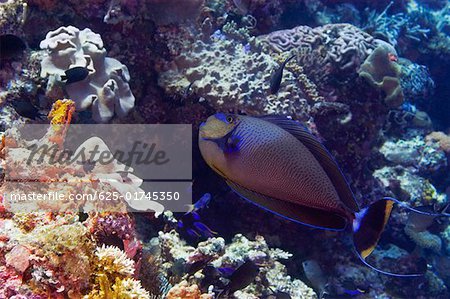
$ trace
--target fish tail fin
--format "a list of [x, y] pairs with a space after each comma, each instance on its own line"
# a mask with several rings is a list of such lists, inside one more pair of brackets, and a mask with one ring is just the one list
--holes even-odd
[[374, 250], [389, 219], [394, 203], [401, 203], [397, 200], [386, 197], [371, 204], [371, 205], [357, 213], [353, 223], [353, 240], [356, 251], [361, 261], [367, 266], [380, 273], [392, 276], [401, 277], [414, 277], [423, 275], [426, 270], [422, 273], [401, 274], [393, 273], [381, 270], [369, 264], [366, 259]]
[[195, 206], [193, 204], [190, 204], [186, 205], [188, 208], [188, 212], [187, 210], [186, 214], [192, 213], [195, 209]]

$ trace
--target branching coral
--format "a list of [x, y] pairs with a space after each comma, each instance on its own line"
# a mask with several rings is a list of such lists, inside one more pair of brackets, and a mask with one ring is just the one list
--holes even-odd
[[47, 92], [51, 92], [57, 83], [62, 81], [61, 77], [68, 69], [76, 67], [83, 67], [90, 71], [86, 79], [65, 85], [65, 89], [71, 98], [75, 101], [77, 110], [85, 110], [92, 106], [93, 119], [98, 122], [107, 122], [116, 114], [120, 117], [125, 116], [134, 106], [135, 99], [128, 85], [130, 78], [127, 67], [115, 59], [107, 57], [100, 35], [93, 32], [89, 29], [80, 30], [72, 26], [67, 26], [47, 33], [46, 38], [40, 43], [40, 47], [46, 50], [47, 56], [41, 61], [41, 77], [49, 77]]
[[368, 17], [368, 24], [363, 28], [374, 36], [386, 40], [392, 45], [396, 46], [400, 38], [407, 38], [419, 42], [424, 39], [427, 39], [430, 29], [428, 28], [424, 28], [411, 17], [413, 14], [398, 13], [390, 16], [388, 16], [387, 12], [394, 2], [392, 0], [389, 5], [378, 15], [374, 10]]
[[110, 277], [114, 278], [117, 276], [132, 276], [135, 270], [134, 266], [134, 262], [127, 257], [125, 253], [118, 248], [114, 246], [107, 246], [103, 245], [97, 248], [95, 253], [98, 262], [97, 271], [102, 273]]
[[140, 299], [150, 298], [149, 293], [141, 286], [140, 282], [131, 277], [133, 276], [135, 269], [135, 265], [134, 261], [129, 259], [123, 251], [116, 247], [103, 245], [102, 247], [97, 247], [95, 254], [96, 257], [93, 261], [94, 272], [93, 276], [96, 283], [90, 293], [83, 298], [88, 299], [110, 298], [117, 299], [121, 298]]

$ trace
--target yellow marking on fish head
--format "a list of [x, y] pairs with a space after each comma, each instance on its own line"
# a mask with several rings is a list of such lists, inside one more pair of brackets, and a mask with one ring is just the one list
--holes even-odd
[[216, 139], [221, 138], [225, 136], [233, 130], [235, 129], [239, 122], [239, 117], [236, 115], [220, 113], [210, 116], [205, 122], [200, 125], [199, 137], [205, 139]]
[[223, 177], [225, 177], [226, 159], [222, 150], [216, 141], [222, 138], [226, 138], [237, 126], [240, 122], [240, 118], [238, 115], [219, 113], [211, 116], [205, 122], [200, 125], [199, 132], [199, 147], [202, 155], [207, 164]]

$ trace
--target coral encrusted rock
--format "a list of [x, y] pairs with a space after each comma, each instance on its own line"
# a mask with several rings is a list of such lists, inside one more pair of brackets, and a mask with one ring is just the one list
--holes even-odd
[[87, 69], [89, 73], [85, 79], [72, 83], [67, 83], [64, 87], [70, 98], [75, 101], [77, 110], [85, 110], [91, 107], [93, 120], [104, 123], [110, 120], [115, 114], [122, 118], [134, 107], [135, 99], [129, 87], [130, 76], [127, 67], [115, 59], [106, 57], [106, 52], [101, 37], [87, 28], [82, 30], [72, 26], [58, 28], [49, 32], [40, 44], [41, 49], [45, 49], [47, 54], [41, 62], [41, 77], [49, 77], [47, 92], [48, 94], [55, 86], [63, 84], [62, 76], [65, 75], [65, 71], [77, 67], [82, 67]]

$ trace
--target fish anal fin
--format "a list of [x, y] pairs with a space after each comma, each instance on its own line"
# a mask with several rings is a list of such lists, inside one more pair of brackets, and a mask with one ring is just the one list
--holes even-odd
[[272, 123], [280, 127], [298, 139], [301, 143], [307, 147], [325, 171], [332, 183], [339, 197], [346, 207], [353, 212], [357, 212], [360, 210], [352, 191], [346, 179], [330, 152], [326, 148], [305, 126], [298, 122], [284, 116], [270, 115], [259, 117], [264, 120]]
[[317, 209], [270, 197], [264, 195], [248, 189], [233, 182], [227, 180], [227, 184], [238, 194], [242, 197], [263, 208], [282, 217], [287, 218], [291, 220], [311, 227], [332, 230], [344, 230], [347, 224], [347, 220], [343, 217], [337, 214], [323, 210]]

